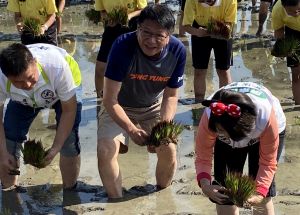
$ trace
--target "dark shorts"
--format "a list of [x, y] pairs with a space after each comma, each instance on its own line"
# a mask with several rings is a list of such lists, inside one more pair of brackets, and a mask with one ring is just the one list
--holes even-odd
[[[248, 154], [248, 168], [249, 170], [248, 175], [256, 178], [259, 166], [259, 143], [243, 148], [233, 148], [227, 144], [217, 139], [214, 150], [214, 177], [216, 181], [224, 186], [224, 181], [227, 170], [237, 172], [243, 173], [244, 165]], [[279, 134], [279, 146], [277, 154], [277, 162], [279, 159], [284, 146], [285, 130]], [[268, 192], [267, 197], [272, 197], [276, 196], [276, 191], [275, 180], [273, 179]]]
[[185, 7], [186, 0], [181, 0], [181, 11], [184, 11], [184, 7]]
[[[300, 39], [300, 31], [297, 31], [287, 27], [286, 25], [285, 27], [285, 37], [294, 37], [298, 39], [299, 41]], [[287, 66], [290, 67], [296, 67], [300, 64], [299, 60], [289, 57], [287, 57]], [[299, 54], [300, 56], [300, 53], [298, 53]]]
[[130, 32], [130, 29], [126, 27], [122, 27], [121, 25], [117, 25], [113, 27], [106, 27], [104, 28], [104, 32], [102, 36], [102, 39], [100, 49], [98, 53], [97, 60], [97, 61], [106, 62], [111, 48], [114, 42], [120, 35]]
[[[232, 43], [233, 43], [232, 39], [227, 40], [217, 39], [209, 37], [202, 37], [192, 36], [192, 57], [193, 67], [196, 69], [207, 69], [208, 67], [210, 57], [212, 48], [214, 50], [216, 69], [223, 70], [228, 70], [232, 64]], [[196, 27], [201, 27], [196, 23], [194, 22], [193, 26]]]
[[[20, 157], [20, 149], [22, 143], [27, 139], [27, 135], [31, 124], [38, 114], [43, 108], [33, 108], [19, 103], [14, 101], [10, 100], [7, 106], [4, 119], [4, 128], [6, 139], [7, 148], [8, 152], [18, 158]], [[75, 120], [72, 131], [62, 147], [61, 152], [62, 155], [68, 157], [76, 156], [80, 153], [79, 130], [79, 126], [81, 119], [82, 102], [77, 102], [77, 111]], [[56, 115], [55, 119], [58, 126], [62, 112], [61, 104], [59, 100], [52, 107], [55, 111]]]
[[31, 33], [26, 31], [22, 32], [21, 36], [21, 40], [22, 44], [26, 45], [38, 43], [44, 43], [51, 44], [57, 46], [57, 25], [56, 21], [47, 29], [49, 30], [45, 31], [45, 34], [40, 36], [35, 36]]

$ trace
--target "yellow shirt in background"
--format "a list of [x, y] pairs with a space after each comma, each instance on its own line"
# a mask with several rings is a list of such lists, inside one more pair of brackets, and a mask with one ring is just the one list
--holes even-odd
[[134, 11], [142, 9], [146, 7], [147, 5], [147, 0], [95, 0], [95, 10], [99, 11], [104, 10], [107, 12], [110, 12], [113, 8], [117, 6], [126, 7], [128, 8], [128, 13], [134, 12]]
[[20, 12], [22, 17], [25, 18], [35, 18], [40, 20], [41, 24], [43, 24], [48, 20], [47, 16], [53, 14], [57, 12], [57, 9], [55, 4], [55, 0], [27, 0], [23, 1], [15, 0], [8, 0], [8, 4], [7, 9], [12, 12]]
[[234, 23], [236, 22], [237, 14], [237, 0], [219, 0], [218, 6], [204, 6], [196, 0], [186, 0], [185, 6], [184, 10], [183, 25], [192, 25], [194, 21], [194, 20], [201, 26], [207, 26], [207, 24], [211, 18], [221, 21], [230, 23]]
[[275, 30], [277, 30], [286, 26], [294, 30], [299, 31], [300, 31], [300, 16], [294, 17], [287, 14], [283, 6], [282, 5], [281, 0], [278, 0], [274, 6], [272, 10], [272, 28]]

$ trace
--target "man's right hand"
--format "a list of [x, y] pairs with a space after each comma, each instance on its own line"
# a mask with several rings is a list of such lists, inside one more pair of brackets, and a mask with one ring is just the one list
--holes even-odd
[[130, 139], [131, 138], [135, 144], [142, 146], [144, 146], [146, 142], [149, 135], [142, 129], [136, 128], [129, 132]]
[[228, 202], [229, 198], [228, 196], [221, 193], [222, 192], [226, 191], [226, 188], [223, 187], [218, 185], [210, 185], [204, 184], [206, 185], [201, 185], [202, 190], [204, 194], [219, 204], [223, 204], [227, 202]]

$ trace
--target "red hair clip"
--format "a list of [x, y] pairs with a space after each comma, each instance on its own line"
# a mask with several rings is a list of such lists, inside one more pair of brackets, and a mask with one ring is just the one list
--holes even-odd
[[210, 108], [213, 114], [217, 116], [220, 116], [224, 114], [224, 112], [225, 112], [229, 113], [227, 114], [233, 117], [240, 117], [241, 115], [241, 109], [238, 105], [234, 104], [225, 105], [224, 103], [220, 102], [214, 102], [210, 104]]

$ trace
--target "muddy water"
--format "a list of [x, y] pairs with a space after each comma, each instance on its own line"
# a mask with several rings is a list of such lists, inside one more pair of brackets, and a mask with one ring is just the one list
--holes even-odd
[[[61, 178], [58, 166], [58, 158], [48, 167], [39, 171], [29, 166], [21, 165], [21, 172], [20, 183], [28, 189], [27, 193], [4, 192], [0, 193], [0, 206], [2, 214], [161, 214], [215, 214], [215, 207], [202, 194], [195, 182], [195, 174], [193, 162], [194, 135], [195, 131], [193, 125], [198, 123], [193, 121], [191, 109], [201, 107], [193, 104], [184, 105], [179, 102], [176, 120], [190, 126], [180, 137], [180, 144], [178, 148], [178, 169], [171, 187], [162, 191], [146, 195], [145, 192], [135, 193], [130, 188], [137, 185], [155, 184], [155, 168], [156, 156], [146, 154], [146, 150], [131, 143], [129, 152], [119, 157], [123, 179], [123, 186], [126, 191], [124, 201], [116, 203], [108, 202], [102, 187], [97, 168], [96, 141], [96, 102], [94, 90], [94, 74], [95, 60], [101, 41], [99, 36], [103, 30], [102, 25], [95, 25], [87, 21], [84, 16], [84, 10], [89, 9], [89, 5], [68, 6], [63, 18], [64, 22], [62, 36], [60, 34], [61, 46], [70, 52], [78, 62], [82, 71], [84, 92], [82, 119], [80, 130], [80, 136], [82, 148], [82, 162], [79, 180], [87, 184], [82, 188], [82, 192], [74, 193], [63, 192], [61, 188]], [[292, 97], [289, 72], [283, 59], [274, 59], [270, 54], [269, 48], [273, 42], [271, 38], [270, 21], [266, 23], [266, 35], [261, 38], [254, 37], [258, 23], [258, 13], [251, 13], [250, 2], [242, 2], [239, 6], [235, 37], [232, 72], [233, 81], [251, 81], [262, 83], [272, 90], [274, 94], [284, 101], [284, 107], [287, 118], [287, 134], [285, 151], [276, 176], [278, 195], [274, 200], [277, 215], [289, 214], [299, 214], [300, 206], [299, 171], [300, 167], [299, 148], [300, 126], [299, 111], [294, 109], [290, 97]], [[40, 138], [47, 146], [51, 145], [55, 132], [51, 128], [55, 122], [53, 112], [48, 110], [39, 114], [30, 131], [30, 138]], [[0, 8], [0, 50], [12, 42], [19, 41], [19, 37], [16, 33], [12, 15], [6, 12], [4, 8]], [[193, 72], [190, 51], [190, 39], [188, 35], [182, 39], [188, 51], [184, 85], [180, 90], [180, 98], [185, 99], [193, 97]], [[211, 59], [210, 71], [207, 77], [207, 95], [217, 89], [218, 79], [216, 72], [213, 68], [213, 59]], [[249, 210], [242, 213], [249, 214]]]

